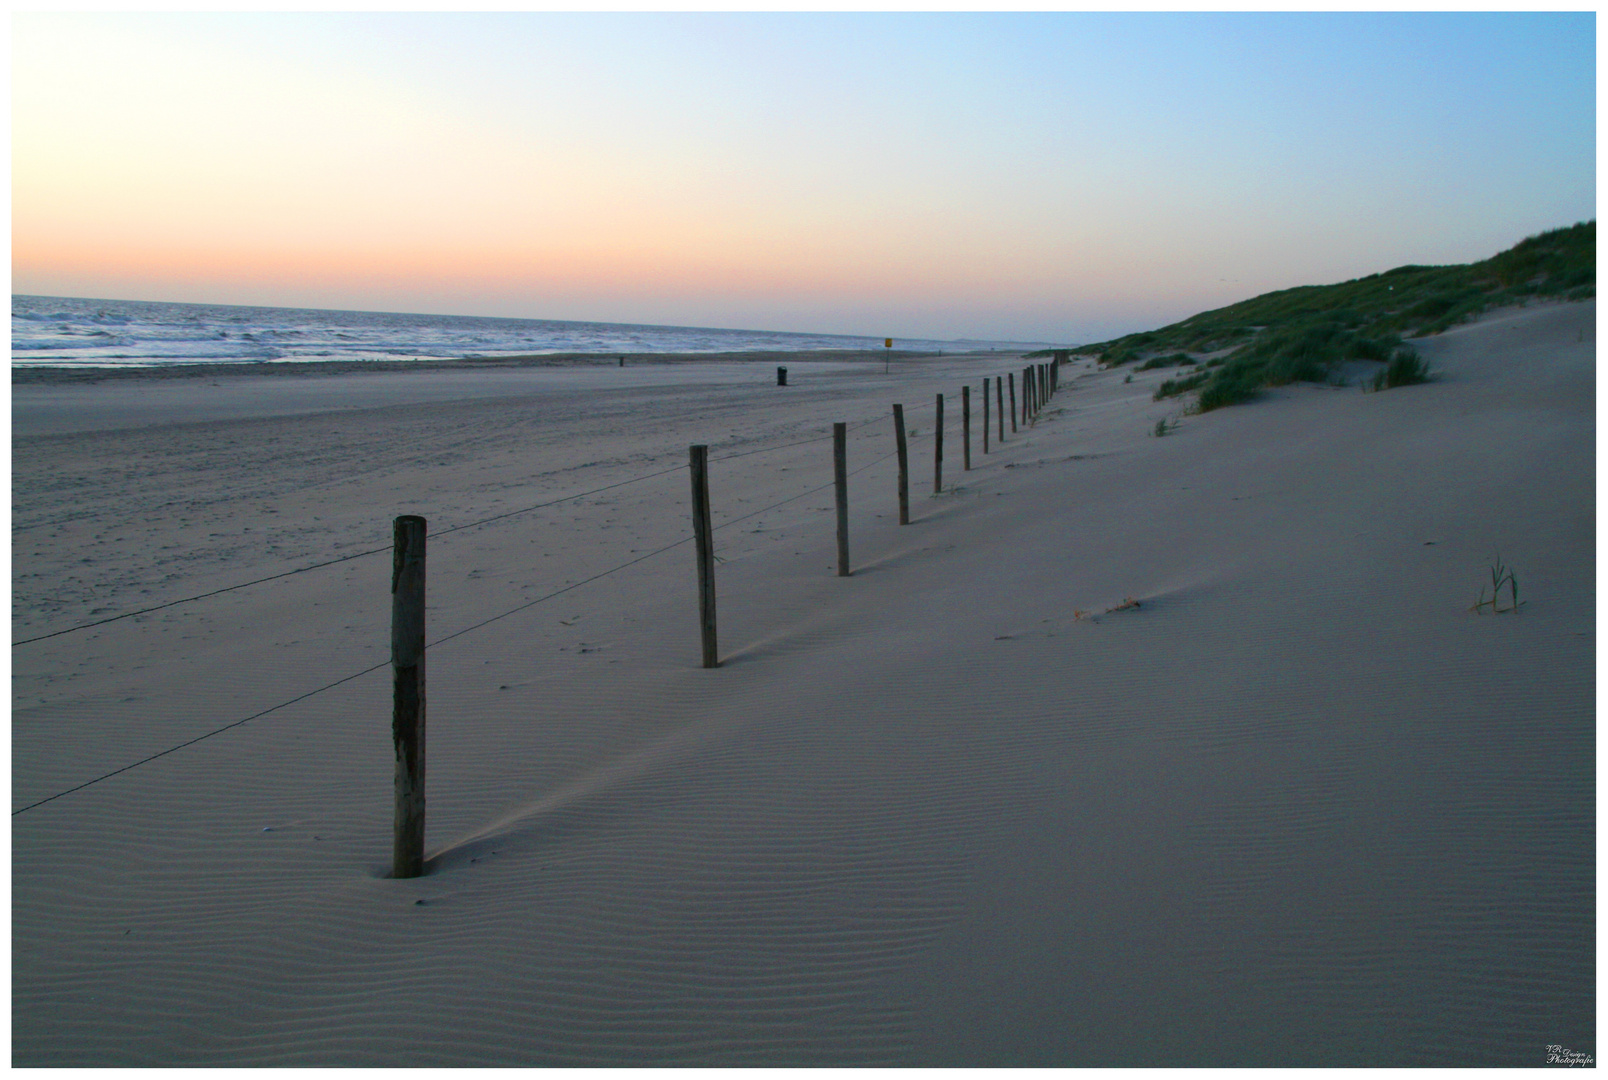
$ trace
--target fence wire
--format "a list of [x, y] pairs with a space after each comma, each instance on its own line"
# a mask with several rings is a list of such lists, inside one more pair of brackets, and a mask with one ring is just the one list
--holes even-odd
[[[13, 641], [14, 648], [190, 603], [238, 590], [358, 559], [392, 551], [391, 545], [354, 553], [186, 597], [129, 611], [44, 634]], [[429, 538], [434, 539], [541, 509], [677, 472], [682, 467], [678, 465], [585, 491], [557, 498], [430, 533]], [[832, 437], [828, 435], [726, 456], [713, 460], [726, 461], [821, 442]], [[883, 418], [879, 416], [851, 425], [851, 430], [856, 430]]]
[[[15, 816], [139, 767], [150, 762], [288, 707], [372, 673], [390, 665], [388, 660], [309, 691], [260, 711], [192, 738], [126, 765], [12, 811], [11, 816]], [[496, 615], [426, 643], [426, 649], [436, 647], [605, 577], [664, 553], [691, 541], [693, 537], [689, 534], [669, 544], [532, 600], [527, 601]], [[532, 510], [607, 490], [627, 484], [680, 470], [682, 465], [670, 469], [599, 488], [593, 491], [563, 498], [443, 531], [439, 535], [458, 531]], [[834, 486], [835, 480], [777, 501], [770, 505], [735, 518], [729, 519], [716, 526], [714, 532], [723, 529]], [[847, 472], [851, 477], [895, 456], [895, 450]], [[392, 549], [388, 547], [368, 552], [353, 554], [331, 562], [344, 561]], [[763, 450], [728, 456], [725, 461], [787, 447], [774, 447]], [[831, 435], [787, 445], [796, 446], [824, 441]], [[855, 425], [859, 429], [885, 417], [876, 417]], [[271, 577], [247, 584], [253, 584], [276, 579]], [[292, 571], [275, 577], [282, 577], [302, 571]], [[156, 610], [174, 604], [167, 604], [146, 610]], [[225, 589], [202, 595], [211, 595], [230, 590]]]

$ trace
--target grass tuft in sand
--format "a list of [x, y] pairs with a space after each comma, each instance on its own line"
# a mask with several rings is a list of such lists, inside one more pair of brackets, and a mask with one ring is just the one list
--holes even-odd
[[[1517, 612], [1521, 604], [1518, 595], [1516, 576], [1511, 567], [1505, 566], [1499, 554], [1494, 557], [1490, 570], [1491, 584], [1491, 596], [1487, 599], [1483, 585], [1476, 603], [1469, 609], [1480, 614], [1487, 606], [1493, 614], [1512, 612]], [[1509, 589], [1509, 606], [1505, 608], [1498, 606], [1504, 584]]]

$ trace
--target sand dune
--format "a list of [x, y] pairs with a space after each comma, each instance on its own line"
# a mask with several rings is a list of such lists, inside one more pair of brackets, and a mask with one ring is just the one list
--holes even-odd
[[[1438, 380], [1380, 394], [1299, 385], [1150, 434], [1179, 404], [1149, 400], [1164, 370], [1134, 376], [1075, 363], [1038, 422], [960, 471], [958, 388], [1022, 366], [1002, 354], [795, 369], [785, 391], [755, 369], [675, 367], [676, 379], [619, 386], [607, 368], [541, 385], [527, 372], [465, 372], [480, 382], [381, 404], [203, 420], [144, 406], [137, 427], [74, 422], [72, 409], [14, 415], [14, 641], [388, 543], [393, 514], [430, 518], [430, 637], [436, 640], [671, 545], [688, 535], [686, 445], [711, 445], [723, 667], [699, 668], [692, 550], [685, 543], [441, 643], [429, 652], [429, 875], [390, 881], [389, 684], [383, 668], [13, 817], [13, 1052], [15, 1065], [1541, 1065], [1547, 1044], [1594, 1050], [1594, 303], [1504, 311], [1420, 344]], [[24, 805], [388, 660], [389, 558], [383, 553], [14, 648], [13, 807]], [[831, 422], [850, 421], [852, 578], [834, 576]], [[889, 402], [911, 413], [914, 522], [897, 526]], [[1521, 613], [1469, 612], [1496, 553], [1520, 575]], [[946, 491], [930, 496], [932, 395], [949, 394]], [[83, 415], [114, 416], [127, 386], [81, 387]], [[597, 493], [448, 534], [453, 527], [588, 490]]]

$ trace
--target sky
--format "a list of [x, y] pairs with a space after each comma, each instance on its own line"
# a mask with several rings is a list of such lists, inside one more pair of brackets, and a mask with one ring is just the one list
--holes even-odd
[[880, 13], [369, 13], [101, 13], [12, 15], [12, 292], [48, 295], [502, 316], [854, 334], [1084, 343], [1156, 326], [1275, 289], [1345, 280], [1398, 266], [1478, 261], [1535, 233], [1595, 218], [1595, 13]]

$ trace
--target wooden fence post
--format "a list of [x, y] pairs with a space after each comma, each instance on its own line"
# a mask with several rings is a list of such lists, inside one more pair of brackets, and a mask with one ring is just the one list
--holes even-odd
[[425, 801], [425, 554], [426, 520], [421, 516], [405, 515], [394, 519], [392, 595], [393, 739], [395, 756], [394, 797], [393, 878], [420, 877], [424, 871]]
[[995, 381], [996, 411], [998, 415], [998, 441], [1002, 444], [1005, 440], [1005, 417], [1003, 380], [996, 376]]
[[898, 465], [898, 489], [899, 523], [906, 526], [909, 522], [909, 465], [905, 427], [902, 404], [893, 404], [893, 409]]
[[1009, 394], [1011, 430], [1013, 434], [1018, 431], [1017, 420], [1017, 405], [1015, 372], [1008, 374], [1009, 384]]
[[990, 392], [989, 377], [984, 377], [982, 385], [983, 421], [982, 426], [983, 433], [982, 448], [985, 456], [990, 452], [990, 429], [991, 425]]
[[850, 576], [847, 473], [846, 460], [846, 422], [841, 422], [833, 424], [834, 460], [834, 478], [836, 502], [838, 566], [838, 576]]
[[698, 569], [702, 662], [704, 668], [719, 667], [716, 630], [716, 605], [710, 500], [708, 490], [707, 445], [694, 445], [689, 448], [692, 496], [692, 511]]
[[943, 420], [943, 413], [944, 399], [942, 394], [937, 394], [936, 399], [935, 441], [934, 458], [934, 494], [940, 493], [942, 485], [943, 444], [944, 435]]
[[971, 409], [970, 386], [963, 386], [962, 395], [963, 447], [963, 471], [969, 471], [971, 467]]

